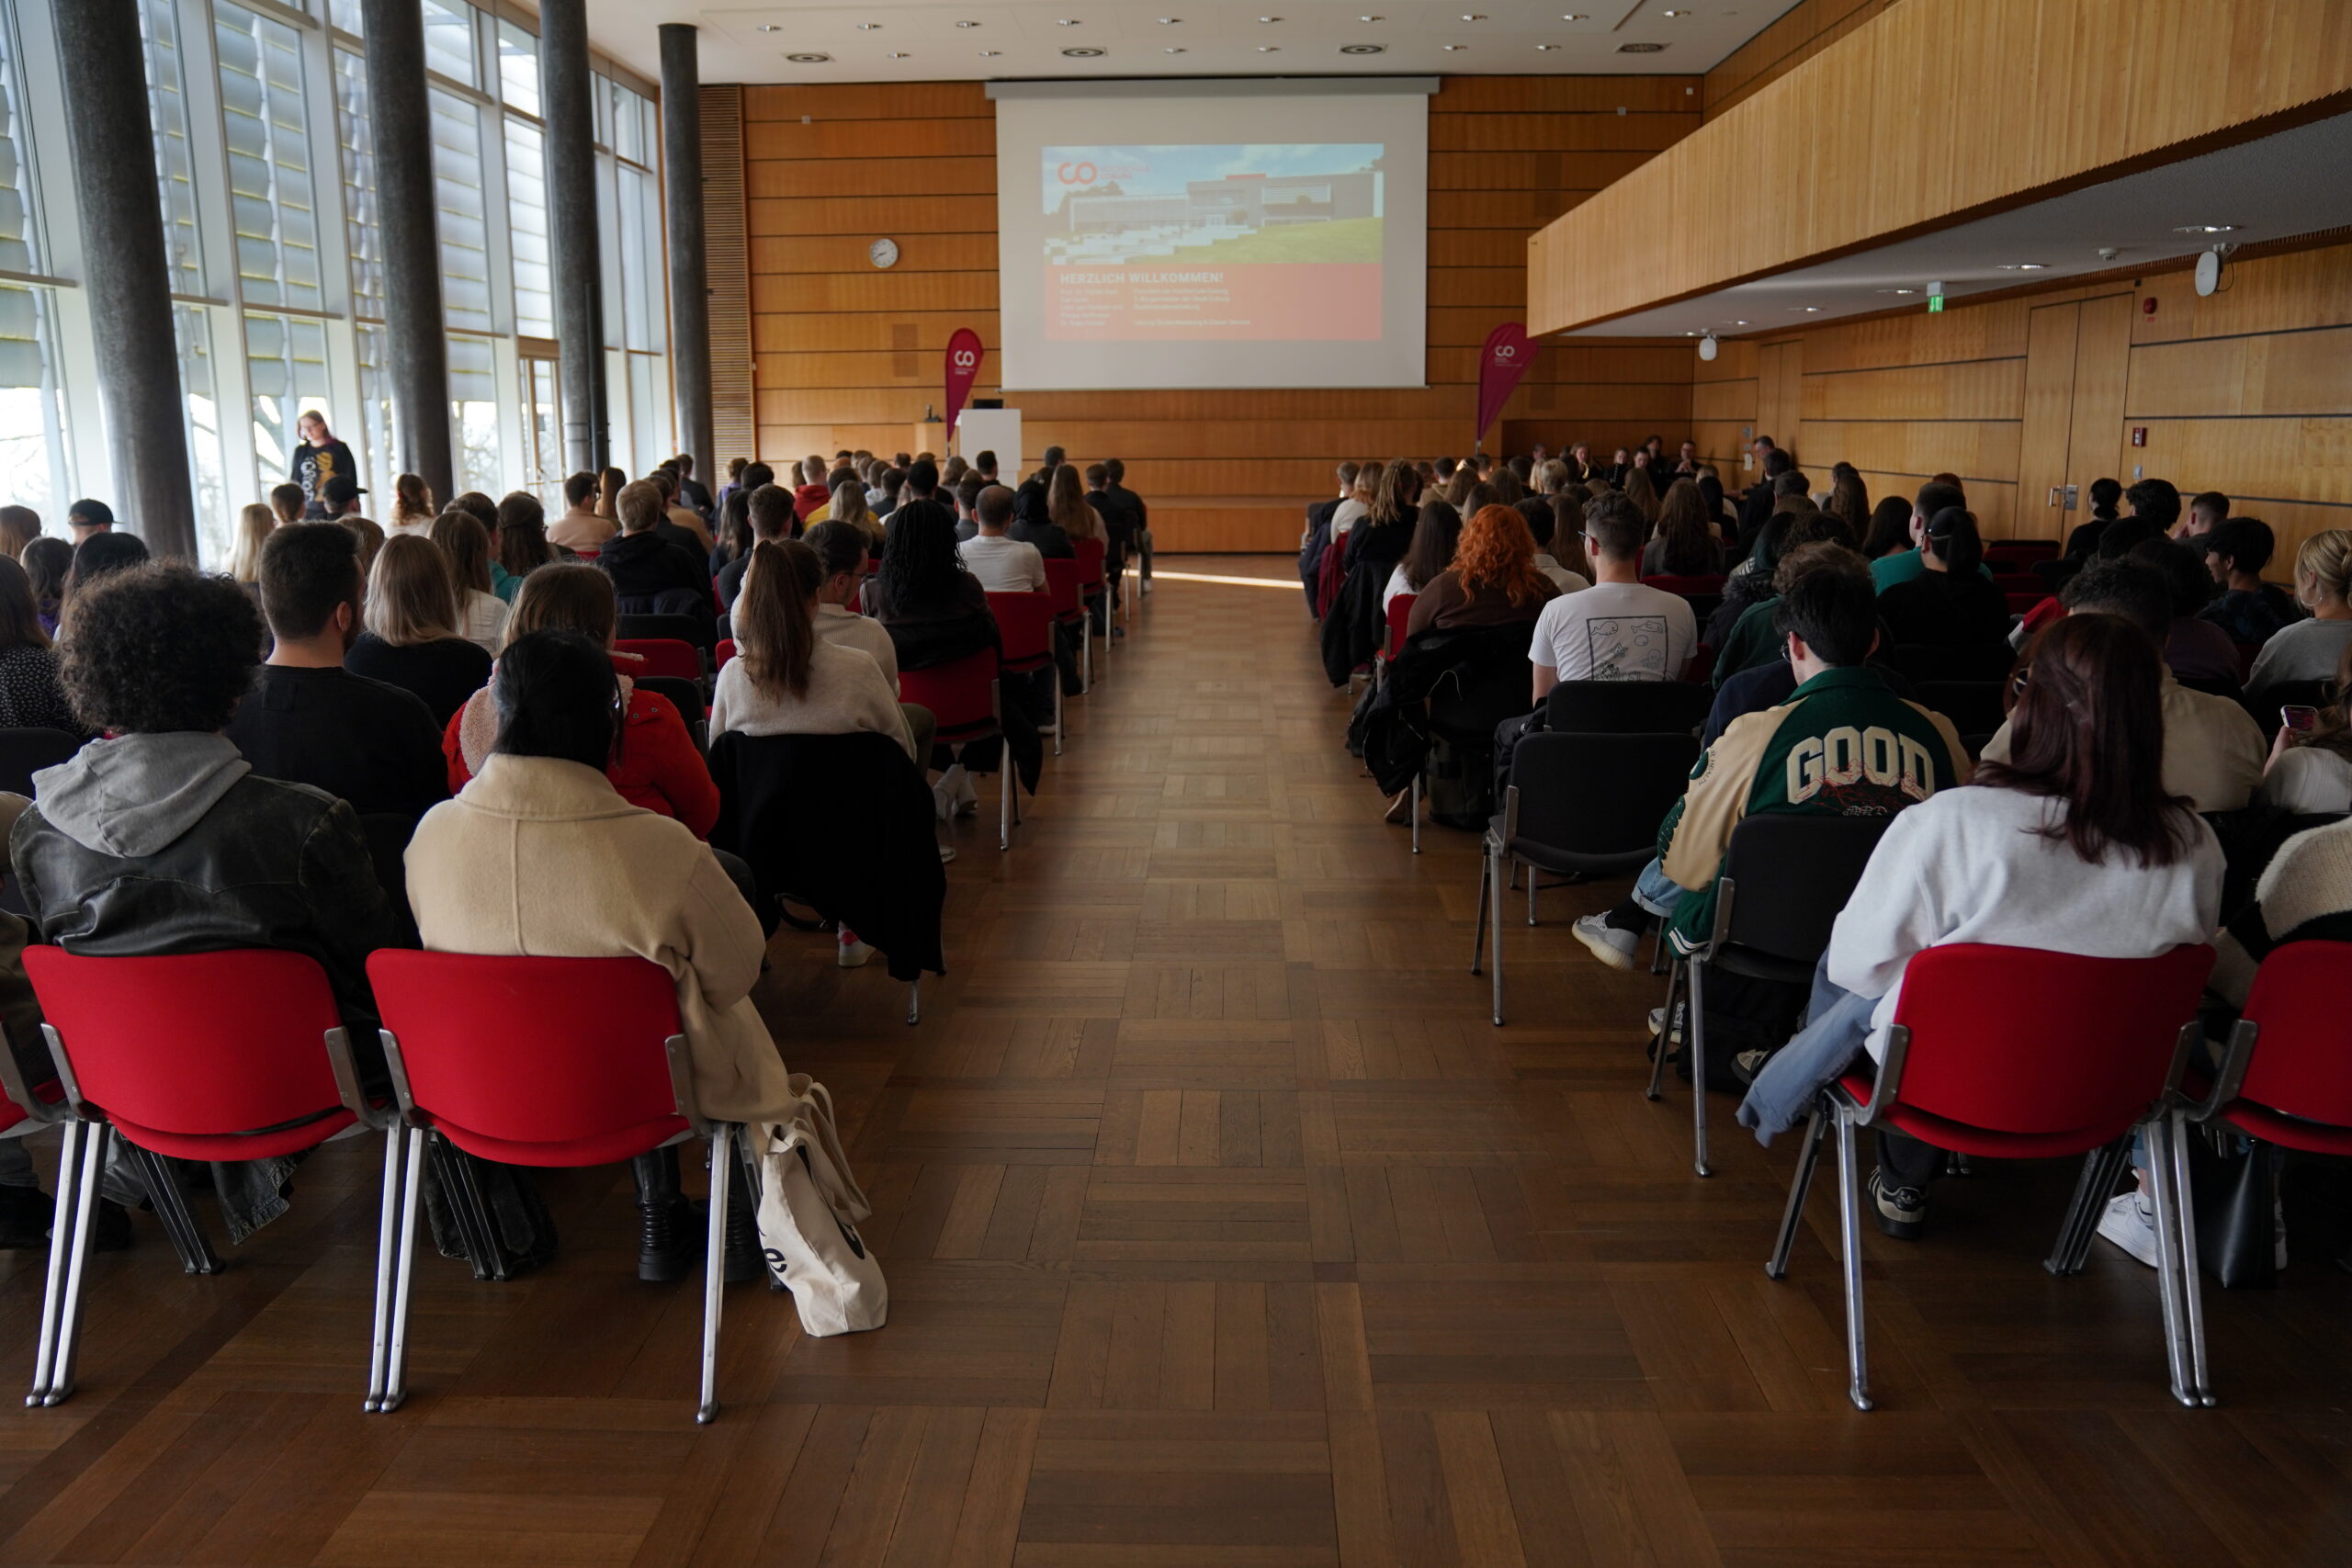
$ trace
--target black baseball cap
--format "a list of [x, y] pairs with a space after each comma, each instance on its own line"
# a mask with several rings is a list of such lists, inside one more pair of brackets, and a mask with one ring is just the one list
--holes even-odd
[[347, 476], [337, 476], [327, 479], [322, 488], [322, 497], [330, 505], [339, 508], [346, 506], [358, 496], [368, 492]]
[[80, 519], [85, 525], [113, 525], [115, 518], [110, 507], [102, 501], [85, 498], [73, 502], [68, 508], [69, 517]]

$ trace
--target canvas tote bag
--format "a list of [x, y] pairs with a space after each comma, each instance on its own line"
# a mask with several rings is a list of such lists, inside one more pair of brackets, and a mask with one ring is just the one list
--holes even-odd
[[757, 1218], [763, 1253], [772, 1276], [791, 1292], [804, 1333], [816, 1338], [881, 1327], [888, 1319], [888, 1286], [879, 1266], [855, 1226], [872, 1212], [840, 1145], [829, 1091], [804, 1073], [788, 1078], [797, 1107], [790, 1121], [745, 1129], [759, 1157], [761, 1179]]

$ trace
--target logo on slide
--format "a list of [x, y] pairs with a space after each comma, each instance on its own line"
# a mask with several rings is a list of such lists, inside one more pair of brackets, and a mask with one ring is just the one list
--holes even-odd
[[1057, 178], [1064, 186], [1092, 186], [1099, 178], [1099, 168], [1091, 162], [1064, 162], [1057, 168]]

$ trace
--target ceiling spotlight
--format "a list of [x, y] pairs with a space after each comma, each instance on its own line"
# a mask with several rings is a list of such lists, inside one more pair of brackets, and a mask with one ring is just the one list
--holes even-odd
[[1735, 325], [1743, 326], [1750, 324], [1747, 320], [1738, 320], [1734, 322]]
[[1171, 17], [1163, 17], [1157, 19], [1159, 25], [1166, 26], [1182, 24], [1182, 18]]
[[1467, 46], [1448, 43], [1442, 47], [1446, 51], [1462, 51]]
[[1068, 28], [1080, 25], [1080, 19], [1072, 18], [1057, 18], [1057, 25]]
[[959, 20], [954, 25], [960, 29], [967, 29], [976, 28], [981, 26], [980, 22], [973, 20]]
[[1277, 24], [1284, 19], [1279, 16], [1261, 16], [1257, 19], [1260, 24]]
[[1996, 266], [1995, 270], [2014, 271], [2029, 271], [2046, 270], [2049, 264], [2029, 263], [2020, 264], [2001, 264]]
[[1186, 52], [1184, 47], [1171, 46], [1164, 49], [1164, 52], [1173, 54]]
[[1258, 46], [1258, 52], [1272, 52], [1279, 51], [1279, 46]]
[[1663, 52], [1668, 46], [1662, 43], [1647, 42], [1622, 43], [1616, 52], [1631, 54], [1654, 54]]
[[1578, 22], [1590, 19], [1589, 14], [1578, 13], [1563, 14], [1562, 20], [1569, 22]]
[[1463, 14], [1461, 19], [1466, 23], [1474, 23], [1482, 22], [1487, 18], [1485, 14]]
[[906, 51], [889, 51], [887, 57], [895, 60], [901, 60], [910, 57]]
[[832, 58], [830, 54], [820, 52], [796, 52], [786, 55], [787, 62], [797, 63], [813, 63], [831, 62]]
[[1668, 18], [1681, 18], [1687, 17], [1690, 14], [1687, 9], [1675, 9], [1670, 8], [1663, 10], [1662, 15]]
[[1347, 55], [1375, 55], [1385, 52], [1385, 45], [1359, 43], [1340, 46], [1339, 52]]
[[1539, 51], [1547, 51], [1558, 49], [1561, 46], [1552, 43], [1539, 43], [1534, 46]]
[[1101, 47], [1085, 46], [1062, 49], [1060, 52], [1067, 58], [1094, 58], [1102, 56], [1106, 51]]
[[2188, 234], [2217, 234], [2235, 231], [2239, 226], [2233, 224], [2193, 224], [2176, 228], [2174, 231]]
[[978, 51], [981, 58], [995, 58], [1000, 56], [1002, 51], [991, 49]]
[[1809, 306], [1804, 308], [1804, 312], [1809, 313], [1818, 313], [1821, 308]]
[[774, 33], [782, 30], [780, 25], [775, 24], [762, 24], [757, 26], [756, 30], [764, 33]]
[[1908, 288], [1891, 288], [1879, 289], [1874, 292], [1882, 294], [1906, 296], [1915, 294], [1917, 290]]
[[868, 22], [856, 24], [857, 30], [881, 30], [881, 24]]
[[1360, 16], [1360, 22], [1369, 24], [1381, 22], [1385, 20], [1384, 17], [1374, 15]]

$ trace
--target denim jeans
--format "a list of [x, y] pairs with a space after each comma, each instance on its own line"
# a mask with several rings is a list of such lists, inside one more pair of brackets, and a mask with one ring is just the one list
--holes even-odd
[[1634, 899], [1644, 908], [1663, 919], [1670, 919], [1686, 890], [1665, 875], [1661, 861], [1654, 857], [1639, 873], [1634, 889]]
[[[1835, 1081], [1864, 1055], [1878, 998], [1851, 994], [1827, 978], [1826, 955], [1817, 963], [1804, 1026], [1759, 1070], [1736, 1115], [1741, 1124], [1752, 1128], [1761, 1145], [1809, 1116], [1821, 1089]], [[1888, 1130], [1877, 1134], [1877, 1156], [1890, 1186], [1924, 1190], [1942, 1167], [1942, 1151], [1904, 1134]]]

